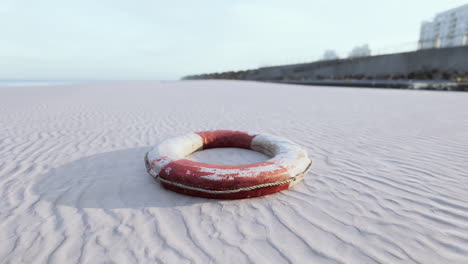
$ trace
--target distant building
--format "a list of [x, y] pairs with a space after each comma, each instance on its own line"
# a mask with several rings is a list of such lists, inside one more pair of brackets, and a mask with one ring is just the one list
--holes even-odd
[[323, 59], [324, 60], [335, 60], [339, 58], [339, 57], [335, 51], [333, 50], [327, 50], [324, 52]]
[[368, 45], [369, 44], [365, 44], [361, 46], [354, 47], [352, 51], [350, 52], [348, 57], [351, 58], [355, 58], [371, 56], [371, 51]]
[[429, 22], [422, 22], [420, 34], [419, 45], [419, 49], [441, 48], [448, 47], [464, 46], [468, 44], [468, 4], [437, 14], [433, 21]]

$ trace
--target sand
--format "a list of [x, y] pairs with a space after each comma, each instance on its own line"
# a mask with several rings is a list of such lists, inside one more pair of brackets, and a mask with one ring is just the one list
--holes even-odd
[[[467, 93], [360, 89], [302, 86], [230, 81], [186, 81], [182, 82], [135, 82], [1, 88], [0, 93], [0, 262], [5, 263], [360, 263], [468, 263], [468, 97]], [[292, 189], [273, 195], [247, 200], [221, 201], [189, 197], [163, 190], [145, 171], [143, 157], [149, 147], [168, 137], [209, 129], [229, 129], [266, 132], [291, 139], [305, 148], [315, 163], [304, 181]], [[257, 153], [228, 149], [192, 154], [191, 159], [228, 164], [258, 162], [267, 158]]]

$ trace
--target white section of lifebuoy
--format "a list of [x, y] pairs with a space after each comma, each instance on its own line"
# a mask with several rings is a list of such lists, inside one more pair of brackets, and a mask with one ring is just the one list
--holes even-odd
[[176, 160], [181, 159], [194, 152], [203, 148], [203, 140], [200, 135], [193, 133], [184, 135], [170, 138], [165, 140], [159, 144], [155, 146], [152, 150], [148, 152], [148, 159], [152, 166], [151, 168], [153, 177], [158, 177], [154, 175], [158, 175], [163, 167], [171, 162]]
[[291, 141], [284, 138], [268, 134], [259, 134], [253, 138], [251, 145], [251, 149], [261, 152], [272, 157], [270, 160], [281, 166], [288, 168], [291, 177], [294, 177], [299, 174], [303, 172], [308, 167], [310, 163], [310, 159], [307, 157], [307, 153], [299, 146]]

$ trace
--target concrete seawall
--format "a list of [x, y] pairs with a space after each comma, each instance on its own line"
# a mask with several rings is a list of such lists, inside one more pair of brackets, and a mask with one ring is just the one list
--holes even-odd
[[428, 90], [449, 91], [468, 91], [468, 83], [463, 83], [447, 81], [419, 81], [397, 80], [302, 80], [300, 81], [271, 81], [277, 83], [282, 83], [302, 85], [327, 86], [342, 87], [376, 88], [399, 89]]
[[186, 77], [183, 79], [229, 79], [250, 80], [273, 81], [293, 81], [316, 80], [433, 80], [464, 81], [468, 81], [468, 47], [454, 47], [456, 48], [433, 49], [423, 50], [412, 52], [366, 57], [350, 59], [344, 59], [289, 65], [261, 68], [252, 70], [195, 75]]

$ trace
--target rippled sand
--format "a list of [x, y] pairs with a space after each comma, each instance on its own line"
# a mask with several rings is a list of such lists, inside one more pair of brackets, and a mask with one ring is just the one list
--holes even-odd
[[[468, 93], [360, 89], [300, 86], [228, 81], [188, 81], [184, 82], [140, 82], [68, 85], [44, 87], [16, 87], [0, 89], [0, 262], [9, 263], [345, 263], [468, 263]], [[173, 135], [212, 129], [230, 129], [265, 132], [289, 138], [305, 147], [315, 164], [303, 182], [290, 190], [264, 197], [246, 200], [218, 201], [184, 196], [164, 190], [145, 172], [143, 157], [149, 146]], [[193, 155], [192, 159], [210, 159], [217, 163], [229, 158], [239, 162], [258, 161], [263, 157], [229, 150]]]

